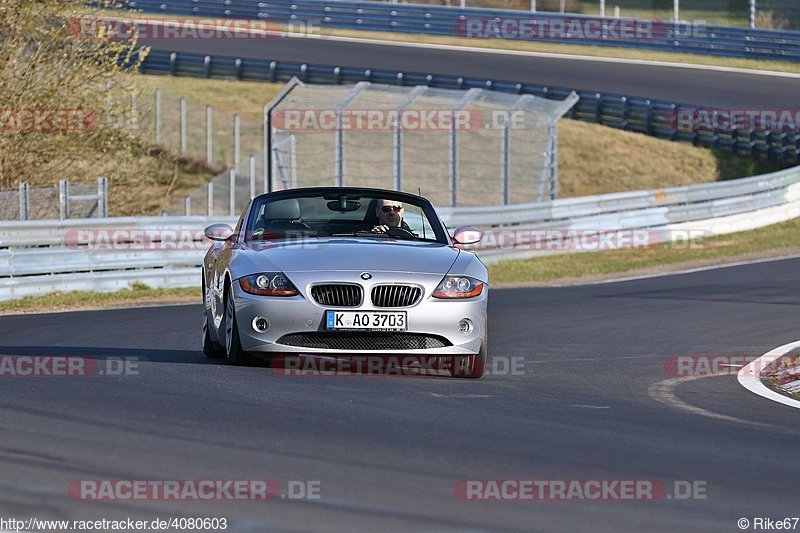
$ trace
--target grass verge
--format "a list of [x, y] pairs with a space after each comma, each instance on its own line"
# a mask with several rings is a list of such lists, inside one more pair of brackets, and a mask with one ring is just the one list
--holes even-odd
[[752, 259], [800, 254], [800, 218], [754, 230], [693, 241], [689, 244], [667, 244], [637, 249], [556, 255], [525, 260], [504, 261], [489, 267], [490, 283], [496, 287], [509, 286], [569, 284], [591, 281], [599, 281], [627, 276], [653, 274]]
[[52, 312], [73, 310], [152, 305], [168, 303], [201, 303], [201, 287], [181, 288], [151, 288], [144, 284], [134, 283], [130, 288], [112, 292], [90, 292], [86, 291], [66, 292], [56, 292], [40, 296], [35, 296], [0, 302], [0, 314], [11, 314], [31, 312]]

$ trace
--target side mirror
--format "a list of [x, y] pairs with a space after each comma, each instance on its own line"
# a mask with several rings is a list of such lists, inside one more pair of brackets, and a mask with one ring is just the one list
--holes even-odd
[[476, 244], [481, 240], [483, 235], [481, 231], [476, 228], [468, 226], [464, 226], [456, 229], [453, 234], [453, 238], [456, 243], [464, 245]]
[[214, 224], [205, 228], [204, 233], [205, 237], [213, 241], [225, 241], [230, 238], [233, 234], [233, 230], [230, 225], [224, 224]]

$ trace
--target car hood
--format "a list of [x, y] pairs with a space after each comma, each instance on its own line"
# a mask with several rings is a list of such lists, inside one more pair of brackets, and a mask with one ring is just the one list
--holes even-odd
[[[416, 243], [391, 240], [362, 239], [356, 238], [333, 238], [298, 241], [253, 242], [239, 252], [237, 277], [258, 272], [279, 270], [286, 273], [296, 272], [327, 271], [413, 272], [443, 275], [447, 273], [458, 257], [460, 251], [448, 245], [437, 243]], [[250, 271], [242, 273], [242, 269]]]

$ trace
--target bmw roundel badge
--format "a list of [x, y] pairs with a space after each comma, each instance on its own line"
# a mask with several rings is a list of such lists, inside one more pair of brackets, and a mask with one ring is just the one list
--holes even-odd
[[364, 280], [368, 280], [372, 278], [372, 275], [368, 272], [364, 272], [359, 276]]

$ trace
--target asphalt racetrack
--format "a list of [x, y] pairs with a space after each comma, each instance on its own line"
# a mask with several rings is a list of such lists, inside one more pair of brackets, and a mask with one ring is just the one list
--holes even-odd
[[380, 68], [425, 73], [494, 79], [657, 99], [737, 110], [794, 109], [798, 107], [797, 96], [800, 92], [800, 78], [758, 75], [747, 73], [677, 68], [664, 66], [513, 55], [472, 51], [444, 50], [394, 45], [333, 41], [310, 38], [279, 38], [219, 39], [142, 39], [140, 43], [156, 50], [201, 53], [212, 55], [265, 59], [281, 61], [367, 68]]
[[[664, 365], [674, 355], [757, 355], [799, 338], [800, 260], [790, 259], [681, 275], [601, 285], [558, 288], [492, 290], [490, 301], [490, 366], [498, 370], [478, 381], [418, 377], [340, 376], [284, 376], [268, 368], [243, 368], [205, 359], [200, 350], [200, 305], [0, 317], [0, 350], [6, 354], [139, 358], [135, 375], [58, 378], [2, 378], [0, 516], [83, 519], [126, 517], [146, 519], [182, 516], [227, 517], [230, 531], [349, 531], [356, 529], [391, 531], [738, 531], [738, 519], [797, 517], [798, 439], [797, 411], [756, 396], [739, 385], [734, 375], [676, 381]], [[320, 499], [255, 501], [90, 501], [68, 496], [69, 482], [90, 479], [134, 480], [277, 479], [285, 495], [290, 481], [318, 481]], [[702, 498], [635, 501], [480, 501], [459, 499], [453, 489], [461, 480], [658, 480], [672, 496], [675, 480], [698, 484]], [[522, 372], [503, 373], [496, 362], [520, 361]]]

